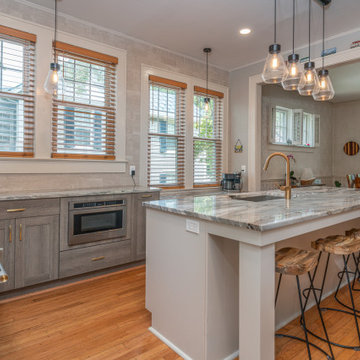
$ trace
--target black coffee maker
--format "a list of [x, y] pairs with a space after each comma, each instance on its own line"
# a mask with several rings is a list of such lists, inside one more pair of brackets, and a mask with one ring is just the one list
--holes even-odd
[[239, 193], [242, 189], [242, 183], [241, 172], [237, 173], [237, 172], [233, 173], [223, 173], [221, 182], [222, 190], [227, 191], [239, 191]]

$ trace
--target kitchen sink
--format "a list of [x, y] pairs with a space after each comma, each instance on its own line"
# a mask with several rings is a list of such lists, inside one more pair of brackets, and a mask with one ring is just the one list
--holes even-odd
[[267, 201], [271, 200], [284, 199], [284, 197], [268, 195], [249, 196], [247, 197], [243, 196], [239, 196], [233, 195], [235, 196], [230, 196], [232, 199], [237, 200], [247, 201], [256, 202], [260, 202]]

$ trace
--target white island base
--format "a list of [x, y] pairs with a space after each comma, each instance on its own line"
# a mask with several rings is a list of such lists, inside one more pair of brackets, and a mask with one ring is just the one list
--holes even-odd
[[[233, 359], [238, 356], [243, 360], [275, 360], [274, 331], [300, 314], [294, 278], [285, 276], [281, 291], [275, 318], [274, 300], [275, 294], [275, 271], [274, 256], [276, 247], [295, 246], [308, 249], [312, 240], [332, 234], [339, 234], [355, 226], [359, 227], [360, 210], [355, 210], [261, 232], [215, 222], [175, 214], [147, 207], [147, 262], [146, 285], [146, 307], [152, 314], [152, 325], [150, 330], [159, 338], [185, 359], [208, 360]], [[341, 267], [341, 260], [334, 257], [329, 269], [328, 282], [324, 292], [329, 294], [335, 289], [337, 282], [336, 274]], [[186, 231], [186, 225], [189, 220], [195, 222], [191, 226], [194, 232]], [[307, 285], [306, 278], [302, 277], [303, 286]], [[324, 269], [320, 266], [319, 275]]]

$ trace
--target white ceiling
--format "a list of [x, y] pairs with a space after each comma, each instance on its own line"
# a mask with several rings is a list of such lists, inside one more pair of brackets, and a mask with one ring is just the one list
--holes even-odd
[[[265, 57], [268, 45], [273, 42], [273, 0], [265, 0], [148, 0], [59, 0], [59, 11], [83, 20], [127, 35], [193, 58], [205, 60], [201, 50], [205, 47], [213, 47], [213, 52], [210, 58], [210, 63], [226, 70], [231, 70], [260, 60]], [[334, 0], [327, 10], [328, 37], [359, 28], [360, 0]], [[279, 22], [278, 29], [279, 37], [278, 41], [282, 44], [284, 50], [291, 48], [291, 30], [292, 0], [278, 0], [278, 12]], [[297, 25], [299, 30], [296, 38], [298, 47], [305, 45], [307, 41], [307, 0], [297, 0]], [[321, 8], [314, 0], [313, 5], [313, 41], [319, 40], [321, 36]], [[30, 2], [50, 8], [54, 7], [54, 0], [18, 0], [22, 2]], [[245, 37], [239, 35], [239, 28], [248, 27], [253, 28], [253, 33]]]

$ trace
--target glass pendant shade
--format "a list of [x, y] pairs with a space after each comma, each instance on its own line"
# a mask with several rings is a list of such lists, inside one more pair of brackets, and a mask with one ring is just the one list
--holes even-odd
[[335, 93], [329, 74], [328, 70], [324, 69], [323, 69], [319, 71], [314, 90], [312, 95], [313, 95], [314, 100], [319, 101], [327, 101], [333, 99], [335, 95]]
[[313, 62], [309, 62], [304, 65], [304, 72], [302, 73], [298, 87], [298, 91], [300, 95], [304, 96], [308, 96], [312, 95], [313, 92], [315, 87], [317, 76], [317, 74], [315, 68], [315, 63]]
[[282, 85], [284, 89], [288, 91], [297, 90], [300, 80], [302, 73], [300, 68], [299, 59], [299, 55], [297, 54], [293, 54], [288, 57], [288, 63], [286, 71], [282, 79]]
[[266, 59], [262, 75], [263, 81], [268, 84], [280, 83], [287, 71], [285, 62], [280, 52], [282, 47], [278, 44], [274, 44], [269, 47], [269, 53]]
[[64, 88], [64, 82], [62, 74], [60, 70], [60, 65], [56, 63], [51, 63], [50, 65], [50, 69], [47, 76], [44, 86], [45, 91], [50, 94], [53, 95], [57, 95], [59, 90]]

